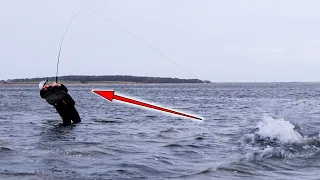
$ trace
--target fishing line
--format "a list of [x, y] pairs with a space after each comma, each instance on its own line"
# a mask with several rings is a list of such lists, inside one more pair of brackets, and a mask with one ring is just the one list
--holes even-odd
[[57, 65], [56, 74], [56, 84], [58, 79], [58, 75], [59, 67], [60, 57], [62, 46], [64, 39], [64, 38], [69, 27], [73, 21], [75, 17], [81, 13], [85, 8], [81, 9], [78, 13], [75, 14], [67, 26], [67, 27], [64, 33], [61, 41], [60, 46], [58, 57]]
[[[167, 60], [171, 62], [182, 69], [183, 70], [194, 77], [195, 79], [199, 79], [200, 80], [195, 74], [191, 72], [186, 68], [172, 60], [162, 53], [150, 45], [133, 34], [127, 30], [116, 23], [100, 13], [95, 10], [96, 9], [91, 8], [90, 9], [103, 18], [117, 27], [140, 42], [160, 55]], [[209, 94], [211, 94], [210, 88], [212, 87], [206, 82], [208, 81], [204, 81], [204, 83], [209, 89]]]
[[153, 47], [142, 40], [133, 34], [113, 21], [109, 19], [103, 15], [92, 8], [89, 8], [97, 14], [117, 27], [131, 36], [143, 44], [151, 49], [155, 52], [157, 53], [169, 61], [170, 61], [185, 71], [192, 75], [197, 79], [199, 78], [194, 74], [189, 71], [185, 68], [174, 61], [170, 59], [165, 55], [159, 51], [157, 50]]
[[[140, 42], [167, 60], [171, 62], [182, 69], [186, 72], [192, 75], [195, 79], [199, 79], [195, 74], [191, 72], [181, 65], [172, 60], [162, 53], [150, 45], [133, 34], [127, 30], [116, 23], [92, 8], [89, 8], [95, 13], [103, 18], [123, 31]], [[78, 15], [86, 8], [84, 8], [75, 14], [69, 23], [65, 31], [61, 41], [58, 57], [57, 67], [56, 76], [56, 81], [57, 83], [59, 67], [60, 57], [62, 47], [65, 35], [68, 30], [69, 27], [77, 15]]]

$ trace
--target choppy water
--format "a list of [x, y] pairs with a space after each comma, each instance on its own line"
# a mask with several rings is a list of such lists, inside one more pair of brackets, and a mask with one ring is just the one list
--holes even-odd
[[[68, 85], [70, 93], [76, 101], [76, 106], [82, 118], [82, 124], [65, 127], [59, 124], [63, 122], [53, 108], [40, 98], [37, 86], [0, 85], [0, 179], [320, 179], [320, 141], [319, 137], [320, 127], [320, 84], [294, 83], [277, 83], [261, 84], [247, 83], [245, 84], [231, 84], [149, 85]], [[143, 109], [121, 103], [106, 101], [91, 92], [92, 89], [113, 89], [121, 94], [201, 116], [206, 120], [200, 122]]]

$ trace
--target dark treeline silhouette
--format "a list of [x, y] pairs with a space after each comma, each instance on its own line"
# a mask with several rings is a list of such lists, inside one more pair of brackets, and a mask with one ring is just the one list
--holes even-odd
[[[74, 75], [70, 75], [68, 76], [62, 76], [58, 77], [58, 81], [79, 81], [83, 83], [88, 83], [94, 81], [94, 82], [105, 81], [125, 82], [142, 83], [210, 83], [210, 81], [204, 81], [197, 79], [184, 79], [172, 78], [152, 77], [143, 77], [124, 75], [118, 75], [98, 76], [92, 76]], [[12, 79], [7, 81], [10, 82], [23, 82], [40, 81], [45, 79], [49, 79], [49, 81], [55, 81], [55, 77], [43, 77], [41, 78], [34, 78], [16, 79]]]

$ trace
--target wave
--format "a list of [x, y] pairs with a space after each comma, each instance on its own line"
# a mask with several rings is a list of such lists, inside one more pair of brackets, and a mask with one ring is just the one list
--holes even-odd
[[3, 152], [13, 152], [14, 150], [10, 148], [6, 147], [0, 147], [0, 153]]
[[113, 120], [99, 119], [94, 119], [93, 121], [97, 123], [109, 123], [107, 124], [112, 123], [123, 123], [121, 121]]

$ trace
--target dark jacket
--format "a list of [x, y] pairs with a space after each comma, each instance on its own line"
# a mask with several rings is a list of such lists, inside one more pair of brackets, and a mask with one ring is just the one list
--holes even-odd
[[45, 98], [48, 103], [56, 107], [68, 105], [74, 105], [75, 103], [74, 101], [68, 93], [68, 90], [62, 83], [61, 86], [51, 86], [49, 87], [45, 90], [41, 89], [40, 94], [41, 98]]

